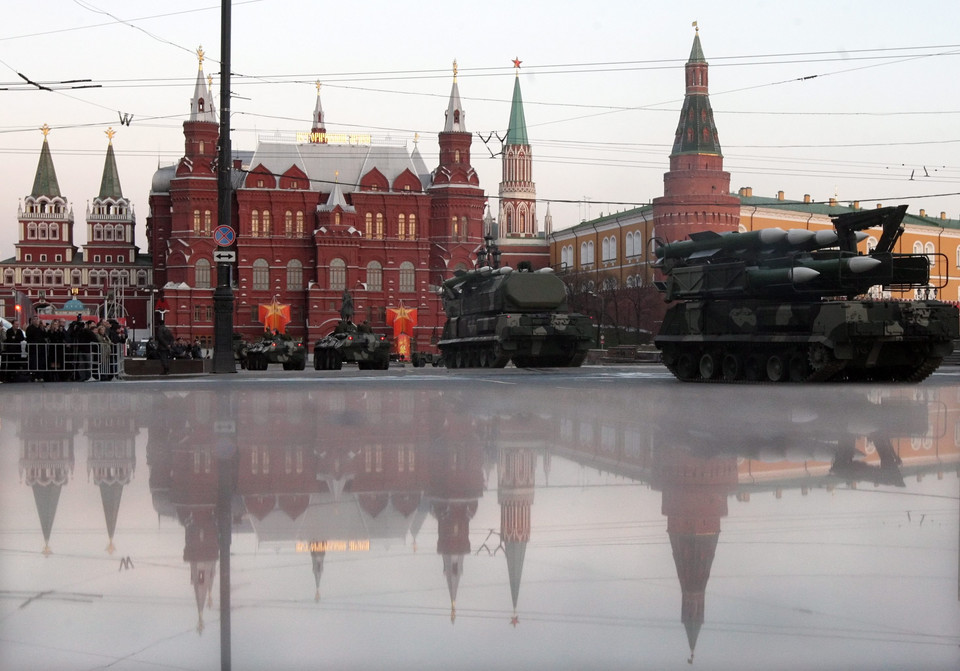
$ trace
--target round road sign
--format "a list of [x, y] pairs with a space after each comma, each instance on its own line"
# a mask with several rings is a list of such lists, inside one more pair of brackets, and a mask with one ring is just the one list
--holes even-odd
[[236, 234], [233, 228], [227, 225], [219, 225], [214, 232], [214, 238], [218, 246], [224, 247], [233, 245], [236, 239]]

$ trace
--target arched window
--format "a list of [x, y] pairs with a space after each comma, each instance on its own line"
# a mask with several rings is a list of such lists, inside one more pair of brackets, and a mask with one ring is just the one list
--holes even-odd
[[594, 241], [586, 241], [581, 244], [581, 265], [594, 263]]
[[917, 241], [913, 244], [913, 253], [916, 254], [923, 254], [923, 245], [921, 242]]
[[372, 239], [373, 235], [373, 217], [372, 213], [365, 213], [365, 229], [364, 234], [367, 239]]
[[602, 241], [602, 260], [605, 261], [609, 260], [610, 256], [610, 239], [605, 237]]
[[877, 239], [873, 236], [869, 236], [866, 241], [866, 245], [867, 253], [869, 253], [876, 249], [877, 243]]
[[264, 237], [268, 237], [272, 235], [271, 228], [271, 215], [269, 210], [264, 210], [262, 213], [262, 232]]
[[79, 269], [75, 269], [71, 271], [70, 282], [72, 286], [79, 286], [82, 281], [82, 274]]
[[376, 239], [384, 239], [384, 215], [378, 212], [376, 215]]
[[399, 267], [399, 291], [404, 293], [415, 292], [415, 269], [413, 264], [408, 261], [403, 261]]
[[460, 220], [460, 240], [466, 240], [468, 234], [467, 217], [463, 215]]
[[927, 242], [925, 246], [925, 253], [927, 254], [930, 265], [934, 266], [936, 262], [936, 251], [935, 246], [933, 242]]
[[114, 231], [112, 225], [107, 225], [103, 227], [103, 241], [114, 241]]
[[297, 259], [291, 259], [287, 265], [287, 277], [286, 281], [287, 285], [286, 289], [292, 291], [297, 290], [301, 290], [303, 287], [303, 264]]
[[453, 216], [451, 219], [450, 237], [455, 240], [458, 238], [459, 232], [459, 220], [457, 216]]
[[338, 257], [330, 261], [329, 272], [329, 289], [342, 290], [346, 287], [346, 265], [344, 261]]
[[634, 288], [635, 286], [635, 276], [630, 275], [626, 279], [626, 287], [629, 288]]
[[47, 286], [54, 286], [54, 271], [48, 268], [44, 271], [43, 276], [43, 284]]
[[201, 232], [201, 218], [199, 210], [193, 210], [193, 233], [199, 235]]
[[193, 267], [194, 275], [193, 284], [198, 289], [210, 289], [210, 262], [205, 259], [197, 259], [197, 265]]
[[376, 261], [372, 261], [367, 264], [366, 273], [366, 287], [368, 291], [382, 291], [382, 267], [380, 263]]
[[284, 232], [286, 237], [292, 237], [293, 231], [293, 215], [292, 211], [286, 210], [284, 217]]
[[199, 258], [195, 266], [195, 288], [202, 289], [210, 288], [211, 282], [211, 264], [206, 258]]
[[4, 275], [3, 282], [8, 285], [12, 285], [15, 283], [14, 279], [15, 277], [13, 268], [9, 268], [4, 270]]
[[609, 255], [607, 260], [612, 261], [616, 261], [618, 256], [617, 244], [617, 240], [615, 236], [611, 236], [610, 239]]
[[417, 238], [416, 227], [416, 214], [412, 213], [409, 216], [409, 224], [408, 231], [409, 239], [414, 240]]
[[[38, 233], [38, 228], [36, 223], [30, 222], [27, 227], [27, 239], [37, 239]], [[93, 229], [96, 230], [96, 225]]]
[[956, 252], [956, 265], [959, 269], [960, 267], [960, 246], [958, 246]]
[[269, 290], [270, 286], [269, 281], [269, 264], [265, 259], [259, 258], [253, 262], [252, 290]]
[[50, 224], [49, 229], [50, 239], [55, 240], [59, 240], [60, 233], [59, 224], [55, 222]]
[[301, 238], [304, 234], [304, 212], [298, 210], [296, 214], [296, 236]]
[[139, 270], [136, 274], [136, 285], [141, 287], [146, 285], [147, 274], [145, 270]]
[[258, 210], [252, 210], [250, 219], [251, 225], [251, 237], [259, 237], [260, 233], [259, 218], [259, 214]]
[[212, 214], [210, 210], [204, 210], [203, 229], [203, 235], [210, 235], [212, 227]]
[[[114, 239], [121, 242], [125, 241], [125, 230], [123, 224], [115, 224], [114, 227]], [[209, 233], [209, 229], [207, 232]]]
[[401, 240], [405, 239], [406, 230], [406, 222], [405, 215], [401, 213], [398, 217], [398, 230], [397, 237]]

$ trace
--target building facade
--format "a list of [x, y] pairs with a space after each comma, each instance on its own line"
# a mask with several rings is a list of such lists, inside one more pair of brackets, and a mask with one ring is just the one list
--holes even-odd
[[75, 219], [72, 205], [61, 191], [48, 138], [51, 129], [44, 124], [42, 146], [32, 189], [19, 206], [17, 214], [18, 237], [14, 257], [0, 261], [0, 315], [10, 318], [36, 312], [45, 318], [59, 317], [72, 320], [79, 314], [93, 318], [116, 318], [130, 329], [147, 328], [149, 288], [153, 283], [151, 260], [136, 247], [134, 207], [122, 192], [113, 144], [115, 130], [107, 129], [108, 142], [99, 192], [87, 207], [85, 217], [87, 243], [81, 247], [75, 243]]
[[159, 169], [153, 180], [147, 229], [158, 284], [169, 309], [165, 320], [176, 333], [208, 340], [213, 336], [213, 291], [217, 280], [215, 252], [222, 249], [213, 235], [223, 222], [236, 233], [231, 274], [235, 300], [234, 330], [250, 340], [263, 332], [258, 307], [276, 300], [291, 307], [287, 333], [312, 341], [333, 331], [345, 293], [352, 295], [356, 322], [367, 321], [377, 331], [387, 331], [387, 309], [401, 307], [418, 310], [413, 347], [425, 348], [438, 338], [444, 318], [436, 287], [456, 269], [472, 267], [483, 238], [483, 215], [486, 198], [470, 160], [471, 134], [467, 130], [454, 67], [454, 79], [439, 140], [440, 165], [428, 170], [416, 144], [411, 153], [403, 143], [380, 140], [366, 134], [327, 133], [318, 84], [311, 133], [261, 138], [251, 157], [233, 161], [234, 198], [231, 223], [217, 221], [217, 186], [214, 162], [219, 131], [209, 83], [204, 77], [201, 59], [188, 121], [184, 122], [185, 154], [178, 164]]

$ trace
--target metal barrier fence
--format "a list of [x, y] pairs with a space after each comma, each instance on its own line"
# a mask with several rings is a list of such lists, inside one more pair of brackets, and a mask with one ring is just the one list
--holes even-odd
[[7, 383], [37, 380], [48, 381], [70, 381], [107, 380], [123, 376], [124, 356], [124, 344], [76, 343], [13, 343], [3, 342], [0, 351], [0, 382]]

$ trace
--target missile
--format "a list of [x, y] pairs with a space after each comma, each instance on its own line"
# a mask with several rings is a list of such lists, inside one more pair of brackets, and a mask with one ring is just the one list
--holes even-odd
[[773, 268], [751, 267], [746, 269], [747, 283], [756, 290], [762, 288], [788, 284], [803, 284], [814, 280], [822, 274], [814, 269], [802, 266], [791, 267]]
[[[689, 240], [671, 243], [659, 247], [656, 252], [659, 259], [681, 258], [696, 259], [713, 256], [722, 251], [734, 255], [749, 252], [761, 252], [778, 253], [812, 251], [838, 245], [839, 237], [835, 231], [825, 229], [821, 230], [793, 229], [786, 231], [779, 228], [772, 228], [743, 233], [729, 233], [719, 234], [711, 231], [692, 233]], [[859, 233], [858, 241], [867, 236]]]
[[713, 255], [719, 251], [755, 250], [781, 241], [786, 238], [787, 232], [779, 228], [773, 228], [743, 233], [729, 233], [721, 234], [711, 231], [692, 233], [689, 240], [670, 243], [661, 246], [655, 251], [659, 259], [677, 258], [699, 258]]

